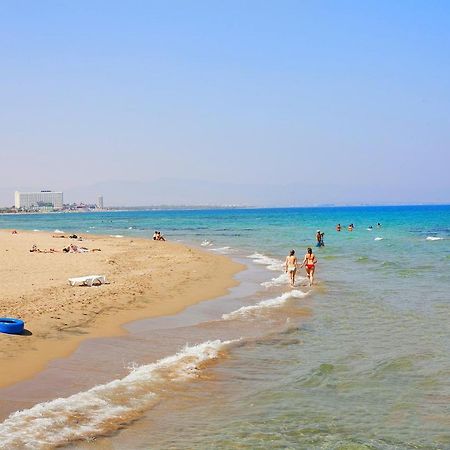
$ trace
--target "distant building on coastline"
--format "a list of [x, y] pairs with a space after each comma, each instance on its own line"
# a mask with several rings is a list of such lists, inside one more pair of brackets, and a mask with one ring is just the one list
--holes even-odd
[[96, 205], [98, 209], [103, 209], [104, 207], [104, 203], [103, 196], [101, 195], [99, 195], [97, 199], [97, 205]]
[[45, 208], [62, 209], [63, 207], [63, 192], [57, 192], [45, 190], [38, 192], [23, 192], [15, 191], [15, 208], [28, 210], [33, 209], [47, 209]]

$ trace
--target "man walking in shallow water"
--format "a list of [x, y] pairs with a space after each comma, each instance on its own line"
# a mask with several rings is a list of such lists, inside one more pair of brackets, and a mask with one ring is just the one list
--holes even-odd
[[298, 261], [296, 256], [295, 255], [295, 250], [291, 250], [285, 261], [285, 272], [289, 274], [291, 287], [294, 287], [295, 282], [295, 278], [297, 267]]

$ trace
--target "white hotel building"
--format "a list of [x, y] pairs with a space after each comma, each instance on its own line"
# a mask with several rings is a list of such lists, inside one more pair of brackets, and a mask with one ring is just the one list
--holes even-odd
[[15, 208], [18, 209], [22, 208], [25, 209], [36, 209], [40, 208], [51, 207], [57, 209], [62, 209], [63, 205], [63, 192], [44, 191], [36, 192], [23, 192], [15, 191]]

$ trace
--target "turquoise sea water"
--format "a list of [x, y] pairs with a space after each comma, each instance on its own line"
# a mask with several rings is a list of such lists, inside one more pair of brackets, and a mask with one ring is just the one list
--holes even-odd
[[[227, 255], [248, 265], [248, 270], [239, 275], [240, 284], [227, 297], [192, 308], [173, 320], [145, 321], [129, 325], [130, 337], [115, 340], [112, 356], [105, 356], [105, 365], [117, 363], [123, 371], [120, 384], [107, 384], [115, 378], [94, 371], [79, 395], [12, 416], [0, 425], [0, 448], [20, 448], [24, 440], [33, 438], [36, 446], [68, 443], [69, 448], [203, 448], [450, 449], [450, 206], [405, 206], [401, 207], [364, 207], [180, 211], [146, 211], [14, 216], [0, 216], [0, 228], [29, 229], [149, 237], [156, 228], [169, 238]], [[313, 245], [317, 228], [325, 233], [325, 247], [318, 249], [317, 285], [310, 290], [301, 272], [296, 288], [290, 290], [281, 265], [291, 247], [302, 257], [307, 246]], [[88, 345], [74, 357], [88, 360], [96, 345]], [[73, 411], [83, 404], [84, 420], [73, 421]], [[134, 371], [126, 379], [127, 364], [135, 362]], [[340, 234], [334, 230], [337, 222], [344, 226]], [[356, 224], [353, 233], [346, 230], [348, 223]], [[23, 428], [29, 429], [31, 434], [24, 438]], [[66, 397], [79, 391], [68, 389]], [[88, 390], [97, 383], [99, 391]]]

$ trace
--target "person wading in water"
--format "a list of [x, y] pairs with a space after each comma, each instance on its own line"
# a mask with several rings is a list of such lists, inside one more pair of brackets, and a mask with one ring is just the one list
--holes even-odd
[[294, 287], [296, 273], [298, 261], [296, 256], [295, 255], [295, 250], [291, 250], [289, 254], [286, 258], [285, 265], [285, 272], [289, 274], [291, 287]]
[[310, 286], [312, 286], [314, 279], [315, 265], [317, 262], [316, 256], [312, 253], [312, 249], [308, 248], [303, 261], [301, 265], [301, 267], [305, 266], [306, 273], [308, 278], [309, 278], [309, 282]]

